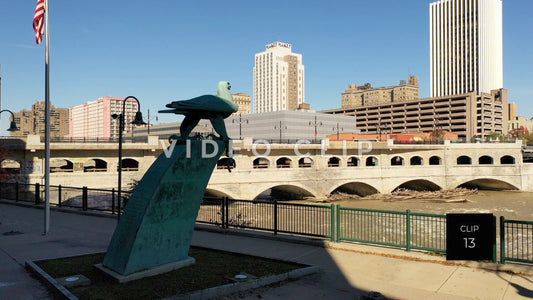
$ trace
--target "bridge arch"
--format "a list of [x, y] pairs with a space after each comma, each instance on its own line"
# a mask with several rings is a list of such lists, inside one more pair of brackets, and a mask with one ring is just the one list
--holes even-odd
[[368, 184], [363, 182], [358, 182], [353, 181], [349, 182], [346, 182], [336, 187], [329, 192], [329, 196], [330, 195], [340, 192], [340, 193], [355, 194], [363, 197], [365, 196], [379, 193], [378, 189], [377, 189], [371, 185]]
[[379, 164], [379, 159], [375, 156], [368, 156], [365, 161], [365, 166], [378, 166]]
[[286, 157], [281, 157], [276, 160], [276, 167], [279, 168], [292, 168], [292, 161], [290, 158]]
[[270, 160], [268, 158], [262, 157], [260, 157], [253, 160], [253, 169], [260, 169], [269, 168], [271, 164]]
[[520, 190], [515, 186], [505, 181], [497, 179], [489, 178], [479, 178], [462, 183], [458, 187], [473, 189], [486, 190]]
[[220, 187], [214, 188], [210, 188], [208, 187], [204, 195], [206, 197], [216, 197], [218, 198], [223, 197], [227, 197], [231, 199], [235, 199], [237, 197], [234, 197], [233, 193], [229, 192], [224, 189], [218, 188]]
[[217, 162], [216, 169], [225, 169], [232, 168], [230, 169], [236, 168], [236, 163], [234, 159], [230, 157], [223, 157], [225, 158], [220, 158]]
[[139, 169], [139, 161], [135, 159], [131, 158], [126, 158], [122, 160], [122, 171], [138, 171]]
[[410, 165], [423, 165], [423, 159], [422, 157], [418, 155], [415, 155], [410, 158]]
[[500, 158], [500, 164], [505, 165], [512, 165], [516, 164], [516, 161], [514, 157], [509, 155], [505, 155]]
[[20, 173], [21, 167], [21, 163], [17, 161], [12, 159], [7, 158], [0, 161], [0, 175], [1, 173], [8, 174], [16, 174]]
[[295, 182], [290, 182], [292, 183], [283, 185], [283, 184], [267, 186], [263, 187], [263, 191], [257, 194], [251, 199], [256, 200], [260, 195], [270, 192], [270, 196], [273, 198], [287, 200], [301, 200], [307, 197], [316, 197], [316, 195], [303, 185], [299, 183]]
[[440, 165], [442, 164], [442, 160], [441, 157], [437, 156], [431, 156], [429, 159], [429, 165]]
[[339, 157], [333, 156], [328, 159], [328, 167], [340, 167], [341, 163], [341, 159]]
[[485, 155], [478, 157], [478, 163], [481, 165], [490, 165], [494, 164], [494, 160], [491, 156]]
[[359, 158], [355, 157], [356, 156], [352, 156], [347, 159], [347, 167], [355, 167], [359, 166]]
[[298, 167], [301, 168], [309, 168], [313, 166], [314, 162], [312, 158], [308, 157], [301, 157], [298, 161]]
[[394, 189], [393, 191], [395, 191], [399, 189], [405, 189], [417, 191], [435, 191], [443, 189], [437, 184], [429, 180], [425, 179], [414, 179], [416, 180], [411, 180], [403, 183]]
[[67, 159], [58, 158], [54, 158], [50, 160], [50, 172], [73, 172], [74, 166], [73, 162]]
[[457, 165], [471, 165], [472, 163], [472, 158], [468, 156], [464, 155], [457, 157]]
[[108, 163], [104, 160], [99, 158], [91, 158], [85, 162], [83, 166], [84, 172], [107, 172], [107, 167]]
[[405, 164], [405, 158], [399, 155], [395, 155], [397, 156], [392, 157], [390, 161], [391, 166], [401, 166]]

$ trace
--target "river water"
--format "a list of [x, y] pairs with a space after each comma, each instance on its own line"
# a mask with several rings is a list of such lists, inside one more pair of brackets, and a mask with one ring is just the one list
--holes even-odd
[[468, 201], [462, 202], [443, 202], [438, 200], [426, 199], [422, 199], [402, 200], [390, 202], [381, 200], [370, 200], [363, 198], [358, 199], [340, 200], [332, 203], [347, 207], [385, 210], [402, 211], [409, 209], [413, 212], [440, 214], [453, 213], [492, 213], [497, 216], [503, 216], [508, 219], [533, 221], [533, 192], [507, 191], [488, 191], [480, 190], [477, 193], [459, 197]]

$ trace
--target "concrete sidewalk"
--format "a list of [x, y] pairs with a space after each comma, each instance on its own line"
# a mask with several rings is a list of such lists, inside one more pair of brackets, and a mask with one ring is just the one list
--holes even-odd
[[[228, 298], [305, 299], [325, 298], [338, 299], [358, 299], [374, 290], [389, 298], [408, 299], [533, 299], [533, 266], [517, 268], [530, 275], [513, 274], [506, 272], [487, 271], [480, 268], [445, 264], [441, 258], [421, 253], [410, 253], [400, 250], [343, 243], [332, 244], [328, 248], [282, 241], [203, 231], [196, 231], [193, 238], [193, 245], [320, 266], [324, 272], [274, 287], [264, 288]], [[39, 209], [0, 204], [0, 299], [47, 299], [51, 297], [44, 287], [23, 269], [25, 261], [77, 255], [105, 251], [116, 225], [115, 219], [51, 211], [51, 232], [43, 237], [43, 212]]]

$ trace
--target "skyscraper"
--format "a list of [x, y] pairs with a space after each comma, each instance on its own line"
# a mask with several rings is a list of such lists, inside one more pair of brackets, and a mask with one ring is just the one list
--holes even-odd
[[279, 42], [274, 42], [266, 46], [266, 51], [255, 54], [254, 79], [254, 104], [253, 111], [256, 113], [285, 110], [296, 110], [305, 102], [305, 80], [304, 67], [301, 54], [292, 53], [292, 45], [287, 43]]
[[502, 0], [441, 0], [430, 4], [430, 73], [431, 79], [430, 84], [431, 96], [436, 97], [467, 93], [473, 91], [488, 93], [492, 90], [503, 88], [503, 49], [502, 26]]

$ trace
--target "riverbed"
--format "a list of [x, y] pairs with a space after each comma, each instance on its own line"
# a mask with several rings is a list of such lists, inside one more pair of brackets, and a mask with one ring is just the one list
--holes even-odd
[[414, 212], [441, 214], [452, 213], [492, 213], [497, 216], [503, 216], [508, 219], [533, 221], [533, 192], [507, 191], [487, 191], [481, 190], [474, 194], [461, 196], [467, 201], [445, 202], [434, 199], [415, 199], [394, 201], [370, 200], [364, 198], [334, 201], [330, 203], [338, 204], [344, 207], [348, 207], [372, 209], [402, 211], [409, 209]]

